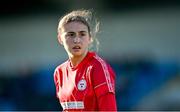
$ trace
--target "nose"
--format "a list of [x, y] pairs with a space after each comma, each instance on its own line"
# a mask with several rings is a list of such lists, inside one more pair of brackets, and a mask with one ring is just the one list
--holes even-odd
[[80, 39], [77, 35], [74, 39], [74, 43], [80, 43]]

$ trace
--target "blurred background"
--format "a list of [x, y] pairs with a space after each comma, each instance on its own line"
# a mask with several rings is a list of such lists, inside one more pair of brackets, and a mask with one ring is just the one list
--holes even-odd
[[56, 31], [59, 18], [66, 13], [73, 10], [82, 8], [87, 9], [93, 9], [101, 23], [100, 32], [98, 36], [100, 43], [98, 54], [110, 63], [116, 73], [116, 94], [118, 110], [180, 110], [180, 26], [180, 0], [146, 0], [142, 1], [136, 0], [56, 0], [31, 0], [27, 1], [21, 0], [3, 0], [0, 4], [0, 110], [18, 111], [23, 110], [62, 110], [62, 109], [55, 95], [55, 88], [53, 80], [53, 72], [56, 67], [67, 59], [67, 55], [63, 47], [58, 44]]

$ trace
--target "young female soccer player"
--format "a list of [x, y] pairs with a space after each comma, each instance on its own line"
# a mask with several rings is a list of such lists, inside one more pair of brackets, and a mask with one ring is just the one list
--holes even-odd
[[65, 62], [56, 68], [54, 74], [54, 80], [56, 88], [56, 95], [59, 100], [64, 111], [102, 111], [100, 110], [106, 111], [110, 110], [111, 111], [116, 111], [117, 109], [116, 105], [115, 92], [115, 75], [111, 67], [102, 59], [94, 52], [89, 52], [89, 47], [94, 39], [93, 34], [93, 30], [89, 21], [91, 18], [91, 12], [87, 10], [76, 10], [78, 11], [73, 11], [63, 17], [60, 21], [58, 27], [58, 39], [59, 43], [63, 45], [68, 55], [69, 59]]

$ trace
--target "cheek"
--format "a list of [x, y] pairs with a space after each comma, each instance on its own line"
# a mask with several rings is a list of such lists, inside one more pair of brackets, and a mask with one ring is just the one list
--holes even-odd
[[68, 39], [63, 42], [67, 45], [65, 46], [71, 46], [72, 44], [72, 40], [70, 39]]
[[85, 47], [89, 47], [91, 42], [90, 43], [90, 39], [89, 41], [88, 39], [84, 41], [84, 45]]

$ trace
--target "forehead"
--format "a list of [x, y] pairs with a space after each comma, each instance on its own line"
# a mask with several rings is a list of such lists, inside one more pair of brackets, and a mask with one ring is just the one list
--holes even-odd
[[84, 24], [80, 22], [72, 22], [68, 23], [63, 26], [62, 25], [61, 31], [64, 32], [75, 32], [84, 31], [88, 32], [88, 27]]

